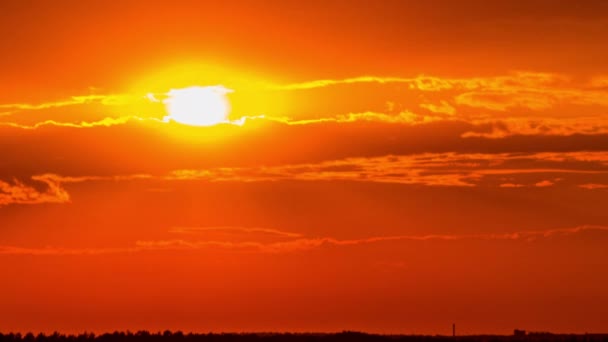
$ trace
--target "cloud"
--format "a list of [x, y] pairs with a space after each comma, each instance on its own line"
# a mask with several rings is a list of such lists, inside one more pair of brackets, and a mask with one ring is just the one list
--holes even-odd
[[[328, 123], [374, 122], [396, 124], [419, 124], [442, 120], [440, 116], [423, 115], [407, 111], [403, 111], [397, 114], [377, 112], [368, 112], [340, 114], [333, 116], [305, 119], [296, 119], [288, 117], [281, 117], [260, 115], [252, 116], [243, 116], [237, 119], [221, 122], [221, 124], [230, 124], [238, 126], [242, 126], [251, 121], [259, 121], [276, 122], [288, 125], [310, 125]], [[159, 123], [167, 123], [173, 120], [170, 116], [166, 116], [162, 119], [154, 117], [126, 116], [120, 117], [108, 117], [95, 121], [68, 122], [52, 120], [48, 120], [37, 122], [33, 124], [22, 124], [15, 122], [0, 122], [0, 126], [31, 130], [47, 126], [74, 128], [83, 128], [106, 127], [126, 124], [132, 122], [136, 122], [149, 121]]]
[[114, 176], [108, 177], [94, 176], [68, 177], [51, 174], [34, 175], [30, 179], [36, 183], [42, 184], [46, 187], [42, 189], [32, 185], [27, 185], [16, 179], [10, 182], [0, 180], [0, 207], [5, 205], [14, 204], [44, 204], [48, 203], [57, 204], [61, 204], [70, 203], [70, 196], [67, 190], [63, 186], [63, 184], [70, 183], [78, 183], [92, 181], [102, 181], [107, 180], [120, 181], [142, 179], [148, 179], [152, 176], [142, 174], [138, 174], [123, 176]]
[[[603, 152], [570, 152], [568, 153], [501, 153], [495, 154], [473, 153], [427, 153], [407, 155], [391, 155], [380, 157], [365, 157], [349, 158], [309, 163], [236, 167], [215, 167], [199, 169], [178, 169], [165, 174], [133, 174], [106, 176], [87, 175], [83, 176], [64, 176], [53, 174], [43, 174], [30, 177], [33, 181], [46, 185], [46, 189], [41, 190], [16, 180], [12, 182], [0, 182], [0, 205], [12, 204], [69, 203], [69, 195], [62, 185], [73, 183], [108, 181], [152, 180], [165, 182], [188, 181], [219, 182], [244, 182], [310, 181], [319, 182], [340, 181], [429, 186], [472, 187], [483, 185], [504, 188], [530, 186], [543, 187], [552, 186], [563, 178], [546, 179], [547, 175], [576, 175], [580, 181], [585, 182], [587, 177], [606, 177], [608, 173], [608, 155]], [[200, 229], [183, 227], [174, 229], [174, 233], [190, 234], [212, 230], [212, 228]], [[493, 178], [507, 175], [512, 177], [526, 177], [516, 182]], [[273, 233], [269, 230], [252, 230], [251, 233]], [[482, 182], [485, 178], [495, 183]], [[226, 230], [231, 228], [224, 227], [220, 229]]]
[[136, 97], [125, 94], [114, 94], [112, 95], [91, 95], [73, 96], [68, 99], [34, 104], [30, 103], [18, 103], [0, 104], [0, 109], [17, 110], [40, 110], [70, 106], [97, 103], [108, 106], [115, 105], [123, 105], [132, 102]]
[[63, 248], [50, 246], [41, 248], [12, 246], [0, 246], [0, 255], [17, 255], [40, 256], [49, 256], [92, 255], [116, 254], [121, 253], [138, 252], [142, 250], [142, 249], [136, 247], [128, 248]]
[[590, 190], [603, 189], [608, 189], [608, 184], [589, 183], [586, 184], [582, 184], [578, 186], [581, 187], [581, 188]]
[[278, 122], [289, 126], [310, 125], [329, 123], [344, 123], [367, 122], [373, 122], [393, 124], [409, 124], [414, 125], [433, 122], [441, 120], [441, 117], [435, 116], [417, 114], [410, 111], [405, 111], [395, 114], [368, 111], [368, 112], [340, 114], [333, 116], [305, 119], [297, 119], [286, 117], [278, 117], [259, 115], [261, 116], [245, 116], [236, 121], [241, 125], [245, 124], [248, 121], [261, 121]]
[[[433, 114], [421, 114], [406, 110], [397, 113], [367, 112], [340, 114], [332, 116], [304, 119], [296, 119], [288, 117], [277, 117], [260, 115], [256, 116], [245, 116], [225, 123], [237, 126], [254, 126], [266, 123], [279, 123], [288, 126], [308, 126], [312, 129], [329, 124], [377, 123], [414, 128], [432, 123], [451, 124], [455, 126], [468, 126], [467, 130], [458, 133], [460, 138], [476, 138], [499, 139], [517, 135], [540, 136], [570, 136], [578, 134], [591, 135], [608, 134], [608, 120], [602, 117], [556, 118], [517, 118], [491, 119], [485, 118], [481, 119], [461, 118], [452, 113], [453, 106], [443, 102], [439, 105], [425, 104], [419, 105]], [[22, 124], [15, 122], [0, 122], [0, 126], [29, 130], [34, 130], [45, 127], [59, 127], [76, 129], [117, 126], [141, 122], [157, 123], [163, 126], [156, 129], [171, 129], [167, 120], [153, 117], [124, 116], [120, 117], [109, 117], [94, 121], [66, 122], [51, 120], [47, 120], [31, 124]], [[187, 127], [190, 129], [206, 129], [200, 127]], [[220, 126], [206, 127], [212, 129]], [[179, 126], [183, 128], [188, 126]]]
[[537, 187], [550, 187], [555, 185], [556, 184], [552, 181], [548, 180], [543, 180], [534, 184]]
[[505, 76], [487, 79], [472, 79], [463, 83], [468, 91], [462, 92], [455, 96], [456, 103], [476, 108], [482, 108], [497, 111], [505, 111], [509, 109], [519, 107], [538, 111], [548, 109], [560, 104], [608, 106], [608, 98], [605, 91], [587, 88], [585, 84], [575, 84], [562, 75], [535, 73], [516, 73], [510, 76]]
[[352, 158], [309, 164], [231, 168], [214, 168], [198, 170], [194, 169], [177, 170], [168, 175], [166, 179], [171, 180], [204, 180], [214, 182], [228, 182], [232, 181], [243, 182], [275, 181], [286, 180], [313, 181], [349, 181], [428, 185], [433, 186], [474, 186], [472, 180], [478, 176], [459, 171], [449, 173], [444, 171], [433, 173], [425, 156], [410, 157], [389, 156], [376, 158]]
[[476, 92], [469, 92], [461, 94], [455, 97], [455, 101], [459, 104], [477, 108], [483, 108], [498, 111], [504, 111], [516, 107], [522, 107], [534, 110], [542, 110], [550, 108], [557, 102], [556, 99], [546, 94], [502, 91], [478, 91]]
[[441, 100], [439, 105], [431, 104], [421, 104], [420, 107], [428, 110], [434, 113], [444, 114], [449, 115], [453, 115], [456, 113], [456, 109], [450, 105], [447, 101], [443, 100]]
[[[448, 92], [448, 96], [453, 96], [456, 104], [476, 108], [482, 108], [494, 111], [504, 111], [514, 108], [526, 108], [532, 110], [545, 110], [551, 108], [560, 103], [583, 105], [593, 105], [608, 106], [608, 97], [605, 91], [606, 81], [604, 77], [593, 78], [591, 87], [584, 83], [578, 83], [563, 75], [558, 74], [535, 72], [513, 72], [509, 74], [490, 77], [448, 78], [422, 75], [410, 78], [366, 76], [341, 79], [328, 79], [283, 85], [274, 85], [271, 89], [288, 90], [314, 89], [347, 84], [372, 83], [384, 84], [401, 83], [406, 84], [410, 90], [414, 90], [426, 92]], [[419, 104], [424, 108], [437, 113], [453, 114], [455, 110], [451, 109], [442, 102], [442, 106]]]
[[168, 232], [178, 234], [200, 234], [202, 233], [223, 231], [225, 232], [246, 233], [250, 234], [255, 233], [274, 235], [281, 237], [285, 237], [294, 238], [302, 237], [302, 234], [290, 232], [283, 231], [275, 229], [268, 228], [246, 227], [224, 226], [220, 226], [216, 227], [175, 227], [171, 228]]
[[555, 118], [525, 118], [507, 118], [498, 120], [492, 119], [470, 120], [473, 125], [473, 129], [462, 134], [463, 138], [478, 137], [493, 139], [499, 139], [516, 135], [541, 136], [569, 136], [577, 134], [595, 135], [602, 134], [608, 134], [608, 120], [602, 117]]
[[[432, 153], [401, 156], [390, 156], [366, 158], [351, 158], [315, 163], [256, 167], [192, 169], [176, 170], [165, 177], [169, 180], [201, 180], [213, 182], [250, 182], [292, 180], [307, 181], [352, 181], [434, 186], [475, 186], [483, 177], [501, 175], [552, 174], [580, 174], [585, 175], [608, 174], [607, 155], [602, 152], [573, 153], [505, 154], [482, 154]], [[559, 178], [552, 181], [543, 180], [537, 181], [536, 186], [550, 186]], [[594, 163], [593, 167], [583, 163]]]
[[[237, 252], [266, 253], [270, 254], [304, 252], [324, 248], [348, 247], [389, 242], [419, 242], [438, 241], [451, 242], [480, 240], [485, 241], [499, 240], [528, 243], [555, 238], [575, 236], [586, 233], [608, 233], [608, 226], [584, 225], [571, 228], [552, 229], [535, 231], [521, 231], [499, 234], [464, 234], [460, 235], [452, 234], [404, 235], [379, 236], [351, 239], [339, 239], [331, 237], [305, 237], [300, 234], [295, 235], [283, 234], [287, 239], [282, 241], [265, 242], [256, 240], [244, 241], [218, 240], [191, 240], [179, 239], [157, 240], [138, 240], [132, 247], [102, 248], [66, 248], [49, 246], [40, 248], [11, 246], [0, 246], [0, 255], [31, 255], [35, 256], [68, 255], [95, 255], [144, 252], [151, 251], [192, 251], [218, 248]], [[235, 229], [246, 234], [249, 228]]]
[[[524, 136], [510, 135], [500, 139], [491, 139], [484, 137], [460, 137], [466, 132], [475, 131], [480, 134], [491, 132], [492, 127], [473, 126], [459, 121], [439, 121], [415, 124], [393, 124], [367, 121], [363, 122], [340, 123], [330, 122], [311, 124], [290, 125], [266, 120], [252, 120], [243, 126], [194, 127], [151, 121], [133, 121], [110, 128], [102, 126], [83, 129], [49, 126], [31, 131], [0, 126], [0, 153], [4, 167], [0, 167], [0, 179], [9, 180], [15, 177], [24, 181], [33, 175], [51, 172], [63, 175], [87, 175], [108, 176], [146, 172], [161, 177], [175, 170], [185, 169], [198, 170], [215, 169], [227, 166], [236, 167], [294, 165], [343, 160], [351, 157], [364, 158], [380, 158], [387, 155], [408, 156], [424, 153], [456, 152], [463, 156], [471, 152], [497, 156], [495, 160], [503, 160], [502, 153], [519, 153], [551, 151], [565, 152], [586, 150], [603, 151], [608, 144], [608, 135], [580, 136]], [[603, 182], [603, 179], [587, 179], [583, 182]]]
[[152, 118], [143, 118], [136, 116], [124, 116], [122, 117], [109, 117], [96, 121], [89, 122], [85, 121], [77, 122], [60, 122], [53, 120], [48, 120], [29, 125], [21, 124], [13, 122], [0, 122], [0, 126], [5, 126], [29, 130], [37, 129], [41, 127], [48, 126], [76, 128], [111, 127], [109, 126], [122, 125], [132, 121], [142, 121], [149, 120], [159, 122], [163, 120]]
[[381, 84], [392, 83], [416, 83], [416, 78], [387, 77], [367, 76], [360, 76], [358, 77], [339, 79], [328, 79], [316, 80], [305, 82], [280, 85], [268, 85], [268, 89], [279, 90], [304, 90], [313, 89], [346, 84], [369, 83], [377, 83]]
[[[456, 88], [473, 89], [492, 86], [496, 87], [508, 83], [523, 85], [530, 85], [542, 83], [546, 83], [556, 77], [555, 75], [539, 73], [516, 73], [512, 75], [486, 78], [465, 78], [461, 79], [445, 78], [434, 76], [421, 75], [414, 77], [397, 77], [363, 76], [340, 79], [323, 79], [297, 83], [278, 85], [269, 85], [268, 88], [275, 90], [305, 90], [329, 87], [338, 85], [368, 83], [388, 84], [399, 83], [403, 83], [408, 85], [410, 89], [414, 89], [433, 92], [446, 90], [450, 90]], [[513, 82], [513, 80], [521, 80], [518, 82]]]
[[498, 187], [505, 188], [520, 188], [526, 186], [522, 184], [510, 183], [503, 183], [498, 185], [500, 186]]
[[140, 174], [123, 175], [109, 176], [62, 176], [54, 174], [45, 174], [38, 177], [43, 177], [54, 181], [58, 183], [79, 183], [91, 181], [123, 181], [138, 180], [153, 179], [154, 176], [147, 174]]
[[44, 184], [45, 189], [37, 189], [36, 187], [27, 185], [15, 179], [12, 183], [8, 182], [0, 181], [0, 206], [12, 204], [32, 204], [55, 203], [68, 203], [70, 199], [69, 193], [62, 187], [60, 182], [51, 175], [38, 175], [31, 178], [34, 182]]
[[598, 88], [602, 90], [608, 90], [608, 76], [604, 75], [600, 75], [602, 76], [597, 76], [592, 79], [589, 85], [593, 88]]
[[221, 241], [206, 241], [168, 240], [146, 241], [137, 241], [136, 245], [141, 248], [152, 249], [159, 249], [194, 250], [212, 247], [269, 253], [280, 253], [306, 251], [326, 247], [345, 247], [386, 242], [405, 241], [419, 242], [424, 241], [452, 241], [475, 240], [500, 240], [532, 242], [542, 239], [575, 235], [587, 232], [597, 232], [608, 233], [608, 227], [604, 226], [585, 225], [572, 228], [553, 229], [538, 231], [522, 231], [500, 234], [465, 234], [461, 235], [449, 234], [409, 235], [377, 236], [355, 239], [338, 239], [330, 237], [306, 238], [296, 238], [289, 240], [277, 242], [265, 243], [254, 241], [239, 242]]
[[[352, 113], [308, 119], [295, 119], [287, 117], [257, 116], [246, 116], [228, 122], [236, 126], [254, 126], [267, 123], [279, 123], [288, 126], [308, 126], [312, 129], [330, 124], [378, 123], [413, 128], [434, 123], [446, 125], [451, 125], [456, 129], [463, 127], [468, 128], [453, 138], [475, 138], [498, 139], [521, 135], [542, 137], [546, 136], [601, 135], [608, 135], [608, 120], [601, 117], [559, 118], [543, 118], [463, 119], [451, 114], [441, 112], [444, 108], [433, 108], [429, 109], [434, 115], [415, 113], [407, 110], [396, 114], [377, 112]], [[124, 116], [122, 117], [108, 117], [97, 121], [65, 122], [50, 120], [29, 124], [20, 124], [16, 122], [0, 122], [0, 126], [29, 130], [34, 130], [45, 127], [58, 127], [78, 129], [126, 125], [130, 123], [147, 122], [164, 125], [155, 129], [170, 129], [166, 120], [151, 117], [147, 118], [135, 116]], [[207, 129], [213, 129], [218, 127], [214, 126]], [[335, 127], [336, 131], [342, 127]], [[201, 129], [199, 127], [189, 129]]]

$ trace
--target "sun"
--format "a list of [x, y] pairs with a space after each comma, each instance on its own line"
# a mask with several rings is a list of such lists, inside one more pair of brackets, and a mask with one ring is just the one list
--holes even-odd
[[222, 123], [229, 123], [228, 115], [230, 111], [230, 104], [226, 95], [233, 91], [220, 85], [215, 86], [196, 86], [180, 89], [173, 89], [166, 93], [166, 97], [162, 102], [165, 106], [168, 113], [166, 120], [194, 126], [210, 126]]

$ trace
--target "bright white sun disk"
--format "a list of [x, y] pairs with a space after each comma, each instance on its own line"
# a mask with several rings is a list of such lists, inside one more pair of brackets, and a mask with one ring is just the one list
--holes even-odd
[[228, 117], [230, 106], [226, 95], [233, 91], [220, 85], [215, 86], [196, 86], [180, 89], [172, 89], [166, 94], [167, 98], [162, 101], [165, 105], [169, 115], [165, 119], [175, 121], [184, 124], [196, 126], [209, 126], [221, 123], [229, 122]]

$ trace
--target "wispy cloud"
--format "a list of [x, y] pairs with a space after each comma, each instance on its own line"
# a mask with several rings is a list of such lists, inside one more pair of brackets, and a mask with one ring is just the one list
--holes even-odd
[[21, 124], [14, 122], [0, 122], [0, 126], [5, 126], [29, 130], [34, 130], [46, 126], [78, 128], [108, 127], [118, 125], [122, 125], [132, 121], [149, 121], [162, 122], [162, 120], [154, 118], [144, 118], [136, 116], [123, 116], [121, 117], [108, 117], [100, 120], [87, 122], [88, 121], [74, 122], [61, 122], [53, 120], [48, 120], [36, 123], [32, 125]]
[[426, 103], [420, 104], [420, 107], [428, 110], [434, 113], [437, 113], [449, 115], [453, 115], [456, 113], [456, 109], [446, 101], [442, 100], [439, 104], [432, 104]]
[[298, 90], [322, 88], [347, 84], [374, 83], [383, 84], [402, 83], [407, 85], [409, 89], [423, 91], [449, 91], [448, 96], [453, 97], [455, 104], [498, 111], [505, 111], [510, 108], [521, 107], [533, 110], [543, 110], [548, 109], [559, 103], [608, 106], [608, 98], [604, 88], [605, 78], [597, 78], [591, 81], [591, 85], [583, 83], [577, 83], [564, 75], [548, 73], [532, 72], [514, 72], [509, 74], [490, 77], [448, 78], [422, 75], [410, 78], [394, 77], [365, 76], [340, 79], [331, 79], [317, 80], [299, 83], [272, 86], [273, 89], [286, 90]]
[[142, 249], [137, 247], [123, 248], [66, 248], [49, 246], [45, 247], [31, 247], [9, 246], [0, 246], [0, 255], [17, 255], [40, 256], [54, 256], [85, 255], [99, 255], [112, 254], [136, 252], [142, 251]]
[[[285, 237], [285, 241], [265, 242], [256, 240], [242, 241], [220, 240], [193, 240], [179, 239], [157, 240], [142, 240], [136, 241], [134, 246], [126, 247], [88, 248], [39, 247], [0, 246], [0, 255], [32, 255], [36, 256], [67, 255], [95, 255], [144, 252], [149, 251], [192, 251], [218, 248], [236, 252], [267, 253], [271, 254], [304, 252], [322, 248], [353, 247], [361, 245], [376, 244], [390, 242], [418, 242], [439, 241], [450, 242], [484, 240], [499, 240], [528, 243], [553, 238], [573, 236], [589, 232], [608, 233], [608, 226], [584, 225], [571, 228], [553, 229], [533, 231], [521, 231], [499, 234], [464, 234], [460, 235], [452, 234], [404, 235], [379, 236], [351, 239], [339, 239], [331, 237], [306, 237], [301, 234], [294, 234], [272, 230]], [[249, 228], [243, 227], [240, 232], [247, 232]]]
[[585, 183], [587, 184], [583, 184], [579, 185], [579, 187], [590, 190], [604, 189], [608, 189], [608, 184], [589, 183]]
[[504, 188], [520, 188], [525, 187], [525, 185], [516, 183], [503, 183], [499, 184], [499, 187]]
[[18, 103], [0, 104], [0, 109], [17, 110], [39, 110], [86, 104], [97, 103], [108, 106], [111, 105], [123, 105], [131, 102], [137, 97], [125, 94], [114, 94], [110, 95], [89, 95], [73, 96], [68, 99], [38, 103]]
[[[602, 117], [556, 118], [504, 118], [500, 119], [486, 118], [465, 118], [452, 114], [450, 107], [442, 107], [442, 105], [422, 104], [421, 106], [429, 111], [425, 114], [405, 110], [398, 113], [369, 112], [351, 113], [304, 119], [260, 115], [256, 116], [245, 116], [226, 123], [241, 126], [254, 122], [274, 122], [290, 126], [301, 126], [308, 125], [312, 126], [333, 123], [339, 124], [360, 123], [376, 123], [401, 125], [413, 127], [440, 122], [467, 125], [471, 128], [459, 135], [463, 138], [478, 138], [499, 139], [517, 135], [538, 136], [569, 136], [579, 134], [591, 135], [608, 134], [608, 120]], [[126, 116], [118, 117], [109, 117], [94, 121], [69, 122], [53, 120], [47, 120], [30, 124], [22, 124], [15, 121], [5, 122], [0, 122], [0, 126], [29, 130], [34, 130], [46, 127], [58, 127], [80, 129], [86, 128], [105, 127], [124, 125], [135, 122], [148, 122], [168, 125], [168, 120], [154, 117]], [[214, 129], [214, 127], [195, 127], [194, 129]]]
[[288, 117], [256, 116], [258, 117], [245, 117], [241, 120], [264, 120], [282, 123], [288, 125], [308, 125], [324, 123], [342, 123], [365, 122], [376, 122], [396, 124], [421, 124], [441, 120], [442, 117], [430, 115], [423, 115], [408, 111], [403, 111], [395, 114], [369, 111], [367, 112], [340, 114], [333, 116], [328, 116], [316, 118], [304, 119], [296, 119]]
[[358, 77], [340, 79], [328, 79], [316, 80], [298, 83], [279, 85], [269, 85], [268, 88], [275, 90], [303, 90], [321, 88], [338, 85], [346, 84], [369, 83], [377, 83], [381, 84], [390, 83], [409, 83], [416, 82], [416, 78], [387, 77], [369, 76], [360, 76]]
[[254, 233], [258, 233], [278, 236], [283, 237], [295, 238], [302, 237], [302, 234], [292, 232], [288, 232], [270, 228], [248, 227], [226, 226], [219, 226], [215, 227], [174, 227], [168, 230], [169, 233], [182, 234], [199, 234], [209, 232], [226, 232], [245, 233], [249, 234]]
[[267, 87], [274, 90], [304, 90], [322, 88], [333, 86], [342, 85], [367, 83], [388, 84], [400, 83], [405, 84], [410, 88], [426, 91], [439, 91], [452, 89], [456, 85], [463, 82], [462, 80], [450, 79], [432, 76], [422, 75], [414, 77], [375, 76], [362, 76], [339, 79], [326, 79], [309, 81], [297, 83], [271, 85]]
[[246, 182], [292, 180], [309, 181], [352, 181], [415, 184], [438, 186], [473, 186], [473, 180], [477, 175], [458, 172], [441, 172], [433, 173], [421, 164], [429, 166], [426, 161], [413, 158], [392, 156], [376, 158], [354, 158], [310, 164], [232, 168], [218, 168], [198, 170], [176, 170], [166, 177], [170, 180], [205, 180], [215, 182], [235, 181]]
[[[502, 188], [525, 187], [546, 187], [554, 185], [568, 175], [587, 176], [608, 176], [608, 154], [601, 152], [571, 152], [567, 153], [497, 154], [468, 153], [428, 153], [408, 155], [361, 158], [350, 158], [311, 163], [241, 167], [218, 167], [202, 169], [182, 169], [159, 175], [145, 174], [136, 174], [109, 176], [64, 176], [52, 174], [35, 175], [30, 179], [47, 187], [41, 190], [18, 180], [9, 181], [0, 181], [0, 205], [12, 204], [69, 203], [69, 192], [64, 188], [64, 184], [97, 181], [117, 181], [148, 180], [169, 181], [240, 182], [311, 181], [342, 181], [431, 186], [470, 187], [479, 186], [484, 177], [538, 175], [531, 181], [500, 181], [494, 185]], [[195, 233], [196, 228], [175, 228], [175, 233]], [[592, 187], [582, 185], [583, 189]], [[584, 184], [591, 184], [583, 179]], [[204, 228], [208, 231], [212, 228]]]
[[557, 136], [569, 136], [577, 134], [597, 135], [598, 134], [608, 134], [608, 120], [603, 117], [552, 118], [527, 118], [521, 117], [519, 118], [487, 119], [475, 119], [468, 121], [474, 125], [472, 129], [462, 134], [463, 138], [472, 137], [478, 137], [494, 139], [498, 139], [516, 135]]
[[[541, 174], [608, 174], [607, 155], [601, 152], [588, 152], [584, 153], [545, 153], [524, 155], [516, 154], [462, 154], [452, 153], [422, 154], [403, 156], [391, 156], [368, 158], [352, 158], [307, 164], [232, 168], [213, 168], [197, 170], [177, 170], [168, 175], [166, 179], [173, 180], [204, 180], [214, 182], [232, 181], [245, 182], [290, 180], [313, 181], [349, 181], [389, 183], [434, 186], [476, 186], [478, 181], [486, 176], [506, 175]], [[575, 162], [595, 162], [593, 169], [588, 169], [589, 165], [581, 166]], [[539, 167], [540, 162], [547, 164], [543, 167]], [[539, 181], [543, 186], [548, 183]]]
[[280, 253], [306, 251], [326, 247], [344, 247], [387, 242], [409, 241], [413, 242], [424, 241], [452, 241], [475, 240], [504, 240], [529, 242], [556, 237], [569, 236], [591, 231], [608, 233], [608, 227], [603, 226], [585, 225], [572, 228], [554, 229], [535, 231], [522, 231], [500, 234], [442, 234], [377, 236], [355, 239], [338, 239], [330, 237], [319, 237], [297, 238], [285, 241], [266, 243], [255, 241], [236, 242], [224, 241], [197, 240], [193, 241], [179, 239], [175, 240], [137, 241], [136, 245], [143, 248], [162, 249], [192, 250], [213, 247], [270, 253]]

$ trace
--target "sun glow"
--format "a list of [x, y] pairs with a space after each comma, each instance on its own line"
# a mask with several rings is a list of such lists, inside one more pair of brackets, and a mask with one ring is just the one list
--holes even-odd
[[173, 89], [166, 93], [166, 98], [161, 102], [164, 104], [169, 115], [164, 120], [195, 126], [210, 126], [222, 123], [229, 123], [228, 115], [230, 111], [230, 104], [226, 95], [233, 91], [220, 85], [216, 86], [196, 86], [180, 89]]

